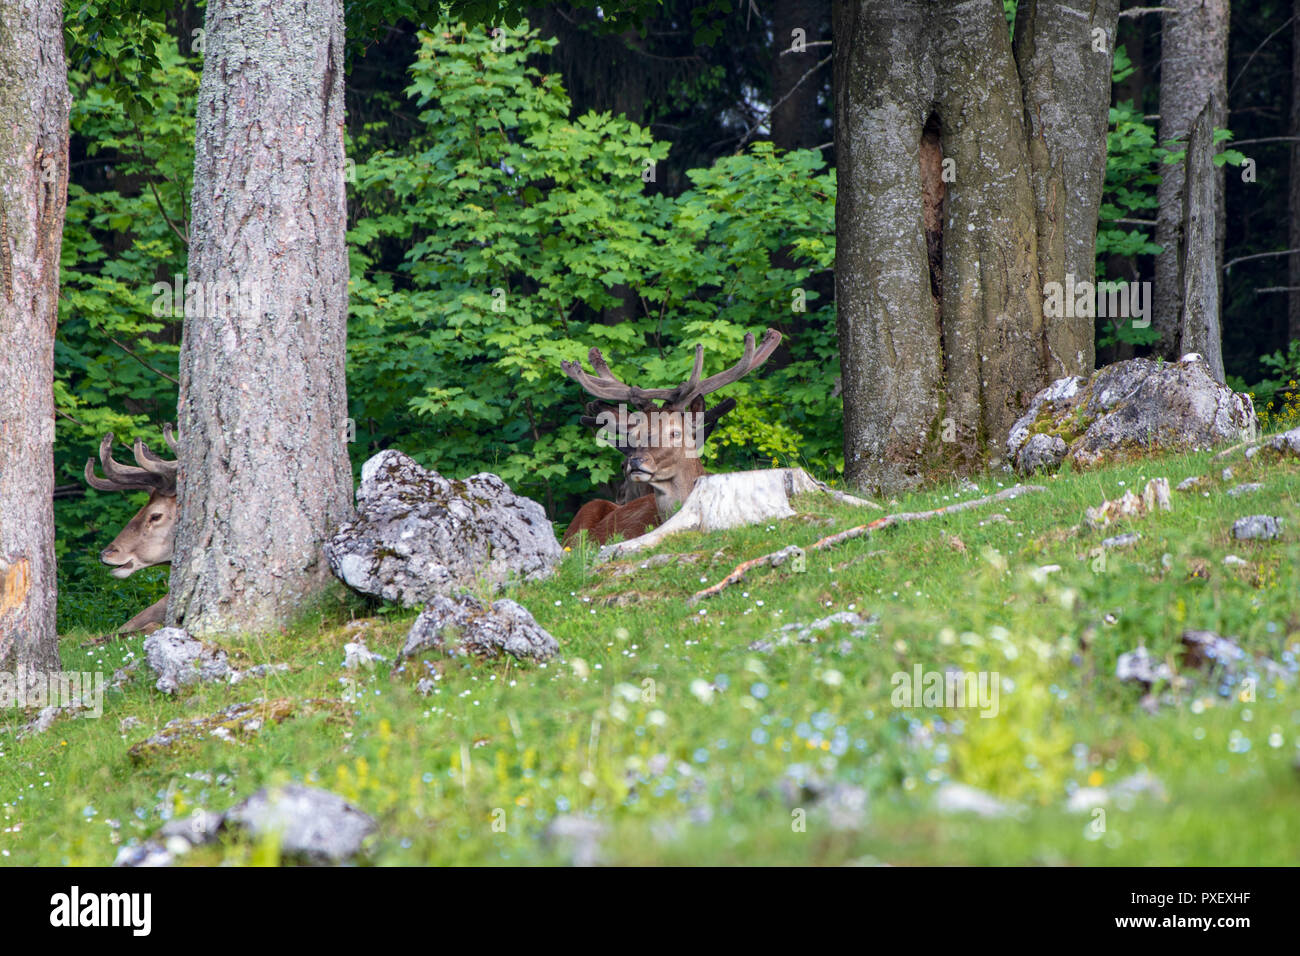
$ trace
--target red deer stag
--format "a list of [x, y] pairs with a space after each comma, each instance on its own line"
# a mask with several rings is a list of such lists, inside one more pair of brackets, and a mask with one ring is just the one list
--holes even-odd
[[[673, 388], [642, 389], [616, 380], [597, 347], [590, 350], [588, 359], [596, 376], [587, 373], [579, 362], [561, 361], [563, 372], [596, 398], [633, 408], [637, 414], [626, 416], [627, 430], [614, 440], [625, 457], [624, 472], [629, 482], [647, 483], [653, 490], [653, 496], [638, 497], [622, 505], [606, 500], [592, 500], [581, 506], [562, 539], [567, 546], [582, 530], [601, 545], [616, 535], [633, 539], [663, 522], [687, 499], [697, 479], [706, 473], [698, 458], [699, 450], [723, 414], [736, 406], [731, 398], [706, 411], [705, 396], [735, 382], [766, 361], [781, 342], [780, 331], [768, 329], [756, 351], [753, 334], [745, 334], [743, 357], [735, 366], [701, 381], [704, 347], [697, 345], [693, 372], [687, 381]], [[607, 415], [611, 418], [621, 417], [614, 406], [591, 403], [583, 424], [594, 425]]]
[[[106, 479], [95, 476], [93, 459], [88, 459], [85, 468], [85, 479], [90, 486], [102, 491], [146, 490], [150, 492], [149, 500], [100, 554], [100, 560], [112, 568], [113, 577], [124, 578], [143, 568], [170, 562], [173, 552], [173, 534], [177, 513], [177, 461], [167, 461], [156, 455], [137, 438], [133, 450], [137, 466], [122, 465], [113, 459], [111, 453], [114, 436], [110, 431], [101, 441], [99, 456]], [[167, 601], [165, 597], [142, 611], [117, 630], [119, 634], [141, 631], [164, 623]], [[164, 438], [175, 455], [177, 449], [171, 427], [164, 425]]]

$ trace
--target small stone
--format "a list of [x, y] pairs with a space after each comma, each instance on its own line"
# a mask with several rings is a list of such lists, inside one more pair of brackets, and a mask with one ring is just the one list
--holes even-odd
[[519, 659], [547, 660], [559, 653], [559, 646], [554, 637], [540, 626], [528, 610], [513, 600], [503, 599], [487, 605], [471, 594], [461, 594], [455, 597], [435, 596], [412, 625], [398, 659], [398, 663], [428, 648], [440, 649], [449, 656], [464, 654], [492, 657], [505, 653]]
[[364, 642], [345, 643], [345, 659], [343, 665], [345, 669], [356, 670], [361, 668], [372, 669], [376, 662], [382, 662], [386, 660], [383, 656], [368, 649]]
[[968, 785], [955, 782], [948, 782], [941, 785], [936, 791], [934, 798], [935, 809], [939, 812], [948, 814], [968, 813], [987, 818], [1006, 816], [1012, 812], [1011, 808], [991, 794]]
[[228, 679], [232, 672], [225, 651], [205, 645], [180, 628], [168, 627], [153, 632], [144, 643], [147, 664], [160, 676], [155, 687], [162, 693], [173, 694], [182, 687], [200, 682]]
[[1116, 667], [1116, 678], [1122, 682], [1136, 682], [1149, 686], [1158, 682], [1171, 680], [1173, 675], [1168, 665], [1152, 656], [1143, 645], [1132, 651], [1119, 656]]
[[570, 856], [572, 865], [579, 867], [590, 867], [599, 864], [601, 853], [599, 844], [609, 828], [599, 821], [575, 815], [561, 815], [553, 818], [544, 832], [543, 841], [549, 846], [566, 851]]
[[1260, 491], [1265, 486], [1261, 483], [1243, 483], [1228, 490], [1227, 494], [1232, 497], [1235, 497]]
[[1282, 532], [1283, 518], [1265, 515], [1253, 515], [1237, 519], [1234, 523], [1232, 529], [1233, 537], [1240, 540], [1266, 540], [1278, 538]]

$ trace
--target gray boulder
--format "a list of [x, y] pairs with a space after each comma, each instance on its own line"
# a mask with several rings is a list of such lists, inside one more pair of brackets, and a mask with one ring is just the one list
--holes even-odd
[[357, 495], [357, 520], [342, 526], [324, 548], [333, 573], [356, 591], [412, 606], [482, 580], [499, 586], [512, 577], [533, 580], [547, 577], [564, 554], [541, 505], [514, 494], [500, 477], [481, 473], [464, 480], [451, 480], [423, 468], [401, 452], [386, 450], [365, 462]]
[[1251, 398], [1215, 381], [1202, 357], [1190, 354], [1177, 363], [1160, 363], [1145, 359], [1127, 360], [1096, 371], [1087, 381], [1077, 376], [1058, 380], [1035, 395], [1026, 414], [1015, 423], [1008, 438], [1008, 456], [1018, 470], [1026, 474], [1068, 460], [1079, 466], [1092, 466], [1147, 450], [1205, 447], [1229, 441], [1251, 440], [1258, 426]]
[[159, 629], [146, 638], [144, 645], [147, 664], [160, 676], [155, 687], [163, 693], [173, 694], [182, 687], [202, 681], [228, 680], [233, 673], [225, 651], [205, 645], [182, 629], [169, 627]]
[[244, 828], [254, 839], [274, 833], [279, 833], [281, 850], [285, 855], [300, 857], [314, 863], [337, 863], [349, 859], [360, 850], [363, 839], [376, 830], [376, 823], [371, 817], [331, 792], [296, 784], [291, 784], [278, 788], [264, 788], [226, 812], [224, 826]]
[[538, 624], [529, 611], [513, 600], [499, 600], [487, 605], [469, 593], [452, 597], [436, 595], [412, 625], [398, 659], [398, 663], [426, 649], [436, 648], [451, 656], [467, 654], [494, 658], [505, 652], [518, 659], [547, 660], [558, 653], [559, 645], [555, 638]]

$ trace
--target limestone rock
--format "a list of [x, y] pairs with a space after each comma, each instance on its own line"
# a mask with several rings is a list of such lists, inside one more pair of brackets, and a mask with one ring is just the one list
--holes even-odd
[[160, 676], [155, 686], [160, 692], [173, 694], [182, 687], [202, 681], [228, 680], [233, 673], [225, 651], [205, 645], [180, 628], [169, 627], [156, 630], [145, 640], [144, 647], [147, 664]]
[[1097, 465], [1137, 450], [1207, 447], [1221, 442], [1251, 440], [1257, 429], [1257, 420], [1250, 396], [1234, 392], [1214, 379], [1203, 359], [1191, 353], [1176, 363], [1159, 363], [1145, 359], [1127, 360], [1096, 371], [1087, 382], [1076, 376], [1058, 380], [1034, 396], [1028, 410], [1011, 429], [1007, 443], [1008, 456], [1021, 473], [1042, 468], [1060, 452], [1057, 443], [1035, 437], [1057, 438], [1068, 450], [1057, 461], [1067, 460], [1079, 466]]
[[487, 606], [471, 594], [461, 594], [454, 597], [440, 596], [433, 598], [413, 624], [398, 659], [398, 663], [428, 648], [439, 648], [449, 655], [468, 654], [493, 657], [506, 653], [516, 658], [547, 659], [558, 653], [559, 645], [553, 636], [539, 625], [528, 610], [513, 600], [498, 600]]
[[541, 504], [516, 495], [496, 474], [478, 474], [464, 480], [450, 480], [423, 468], [401, 452], [386, 450], [366, 461], [357, 493], [357, 519], [341, 527], [324, 549], [334, 574], [357, 591], [412, 606], [482, 580], [499, 586], [513, 576], [532, 581], [548, 577], [563, 553]]

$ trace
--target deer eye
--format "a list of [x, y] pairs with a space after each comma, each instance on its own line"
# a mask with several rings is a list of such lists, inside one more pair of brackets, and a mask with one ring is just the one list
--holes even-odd
[[148, 519], [150, 523], [154, 523], [162, 519], [163, 516], [162, 513], [155, 513], [150, 515]]

